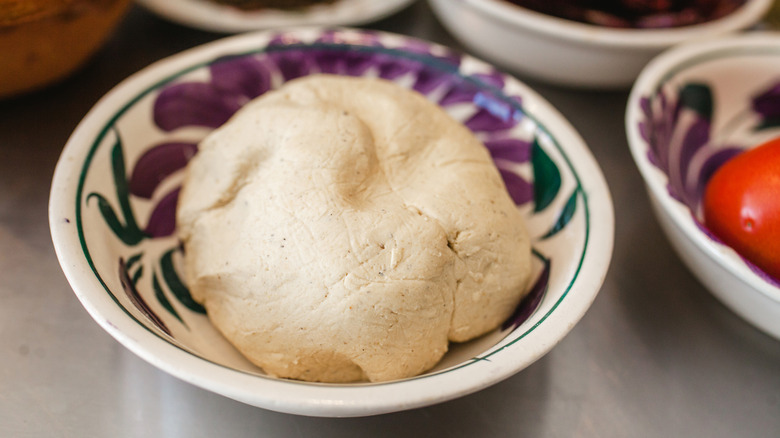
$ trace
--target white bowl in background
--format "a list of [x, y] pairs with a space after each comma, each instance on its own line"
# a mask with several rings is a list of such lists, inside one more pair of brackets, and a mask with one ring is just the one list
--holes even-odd
[[266, 9], [245, 10], [208, 0], [138, 0], [139, 4], [162, 17], [187, 26], [210, 31], [228, 33], [237, 33], [265, 29], [299, 26], [352, 26], [363, 25], [391, 15], [410, 5], [416, 0], [341, 0], [328, 4], [317, 4], [296, 10]]
[[707, 231], [700, 213], [701, 194], [709, 177], [717, 167], [742, 150], [755, 146], [780, 135], [780, 127], [773, 123], [761, 123], [768, 118], [753, 106], [757, 99], [771, 99], [780, 108], [780, 41], [780, 34], [759, 32], [681, 45], [662, 54], [650, 62], [640, 75], [630, 94], [626, 112], [626, 128], [630, 150], [646, 184], [650, 199], [661, 224], [671, 243], [691, 270], [714, 295], [736, 313], [763, 331], [780, 339], [780, 288], [777, 282], [754, 266]]
[[534, 79], [554, 84], [576, 87], [612, 89], [629, 88], [641, 70], [651, 58], [673, 45], [701, 38], [729, 33], [750, 27], [760, 20], [772, 4], [772, 0], [749, 0], [733, 13], [719, 19], [695, 25], [661, 29], [619, 29], [587, 24], [548, 15], [517, 6], [504, 0], [429, 0], [434, 12], [451, 34], [477, 55], [501, 67]]

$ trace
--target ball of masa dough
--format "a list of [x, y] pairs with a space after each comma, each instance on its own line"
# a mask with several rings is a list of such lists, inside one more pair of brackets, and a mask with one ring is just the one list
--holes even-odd
[[385, 381], [417, 375], [433, 367], [447, 351], [449, 341], [466, 341], [495, 329], [511, 314], [523, 296], [530, 271], [530, 246], [522, 219], [486, 149], [471, 132], [422, 95], [385, 80], [317, 75], [293, 81], [248, 103], [225, 124], [207, 137], [188, 167], [177, 213], [178, 230], [185, 247], [185, 276], [194, 299], [204, 305], [212, 322], [236, 348], [270, 375], [312, 381], [343, 382], [360, 380]]

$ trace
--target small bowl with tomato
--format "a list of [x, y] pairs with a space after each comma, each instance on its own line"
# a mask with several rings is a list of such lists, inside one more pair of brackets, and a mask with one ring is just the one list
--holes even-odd
[[626, 127], [630, 151], [645, 181], [651, 202], [662, 227], [682, 259], [706, 287], [729, 308], [761, 330], [780, 340], [780, 33], [753, 33], [681, 45], [658, 56], [642, 71], [630, 94], [626, 114]]

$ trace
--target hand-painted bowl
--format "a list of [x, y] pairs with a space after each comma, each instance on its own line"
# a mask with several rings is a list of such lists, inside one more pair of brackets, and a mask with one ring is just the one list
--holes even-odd
[[689, 268], [714, 295], [739, 315], [770, 335], [780, 338], [780, 287], [778, 283], [720, 241], [703, 225], [701, 198], [708, 179], [719, 166], [743, 150], [780, 135], [780, 34], [758, 33], [685, 45], [669, 51], [654, 59], [641, 74], [631, 93], [627, 108], [626, 123], [629, 145], [635, 161], [644, 178], [655, 212], [669, 239]]
[[671, 46], [688, 41], [745, 29], [758, 22], [771, 5], [773, 0], [747, 0], [743, 6], [726, 16], [699, 24], [670, 28], [640, 29], [614, 28], [582, 23], [541, 13], [515, 5], [505, 0], [429, 0], [435, 13], [450, 32], [465, 45], [484, 58], [504, 68], [541, 81], [573, 87], [628, 89], [650, 59]]
[[138, 0], [140, 4], [156, 14], [181, 24], [205, 30], [228, 33], [235, 33], [266, 29], [296, 26], [353, 26], [366, 24], [391, 15], [406, 7], [416, 0], [337, 0], [295, 9], [276, 9], [270, 8], [244, 9], [210, 0]]
[[[545, 354], [577, 323], [595, 298], [608, 268], [613, 244], [613, 207], [603, 176], [582, 139], [558, 112], [526, 86], [483, 63], [440, 46], [396, 35], [364, 31], [303, 29], [291, 32], [243, 34], [197, 48], [161, 61], [129, 78], [101, 99], [77, 127], [59, 160], [52, 184], [49, 215], [53, 242], [63, 269], [79, 299], [96, 321], [122, 344], [151, 363], [181, 379], [245, 403], [279, 411], [318, 416], [356, 416], [403, 410], [435, 403], [471, 393], [515, 374]], [[272, 378], [248, 362], [213, 328], [200, 305], [192, 300], [180, 271], [183, 254], [175, 232], [174, 214], [183, 169], [204, 136], [227, 120], [243, 103], [293, 78], [322, 72], [345, 75], [381, 77], [422, 93], [471, 129], [487, 146], [529, 228], [533, 246], [533, 279], [529, 296], [500, 329], [468, 343], [454, 345], [437, 367], [418, 377], [385, 383], [319, 384]]]

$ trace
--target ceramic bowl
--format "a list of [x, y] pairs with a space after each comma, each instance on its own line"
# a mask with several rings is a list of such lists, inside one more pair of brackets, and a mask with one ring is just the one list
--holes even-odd
[[763, 34], [759, 33], [680, 46], [655, 58], [640, 75], [630, 95], [626, 117], [626, 127], [632, 155], [645, 181], [649, 195], [659, 220], [671, 242], [689, 268], [714, 295], [739, 315], [770, 335], [780, 338], [780, 289], [777, 283], [711, 234], [702, 223], [701, 198], [707, 181], [716, 168], [741, 151], [780, 135], [780, 126], [777, 122], [780, 111], [780, 34]]
[[75, 2], [71, 0], [28, 0], [24, 2], [0, 0], [0, 53], [2, 57], [0, 72], [0, 98], [11, 96], [38, 89], [64, 78], [82, 66], [104, 43], [127, 10], [130, 0], [87, 0]]
[[[101, 99], [73, 132], [58, 163], [52, 185], [49, 214], [53, 242], [62, 267], [78, 298], [97, 322], [127, 348], [158, 367], [183, 380], [246, 403], [278, 411], [319, 416], [358, 416], [408, 409], [452, 399], [491, 385], [525, 368], [552, 348], [578, 322], [598, 293], [609, 264], [613, 240], [613, 205], [602, 175], [586, 145], [564, 118], [528, 87], [481, 62], [433, 44], [396, 35], [364, 31], [303, 29], [278, 33], [256, 33], [233, 37], [173, 56], [130, 77]], [[473, 131], [489, 148], [511, 195], [526, 219], [533, 244], [533, 277], [530, 294], [503, 327], [474, 341], [453, 346], [438, 366], [419, 377], [385, 383], [315, 384], [269, 377], [245, 360], [211, 325], [202, 307], [193, 301], [180, 274], [182, 252], [175, 231], [174, 215], [182, 169], [202, 138], [226, 120], [246, 101], [293, 78], [322, 72], [355, 76], [378, 76], [415, 90], [436, 102]]]
[[353, 26], [366, 24], [381, 19], [401, 10], [416, 0], [339, 0], [333, 3], [316, 5], [295, 10], [267, 9], [243, 10], [210, 0], [138, 0], [139, 3], [160, 16], [184, 25], [210, 31], [229, 33], [235, 33], [266, 29], [299, 26]]
[[665, 49], [682, 42], [744, 29], [758, 22], [771, 5], [773, 0], [748, 0], [741, 8], [722, 18], [701, 24], [668, 29], [617, 29], [576, 22], [536, 12], [502, 0], [429, 0], [434, 12], [453, 36], [478, 55], [499, 66], [536, 80], [573, 87], [627, 89], [650, 59]]

